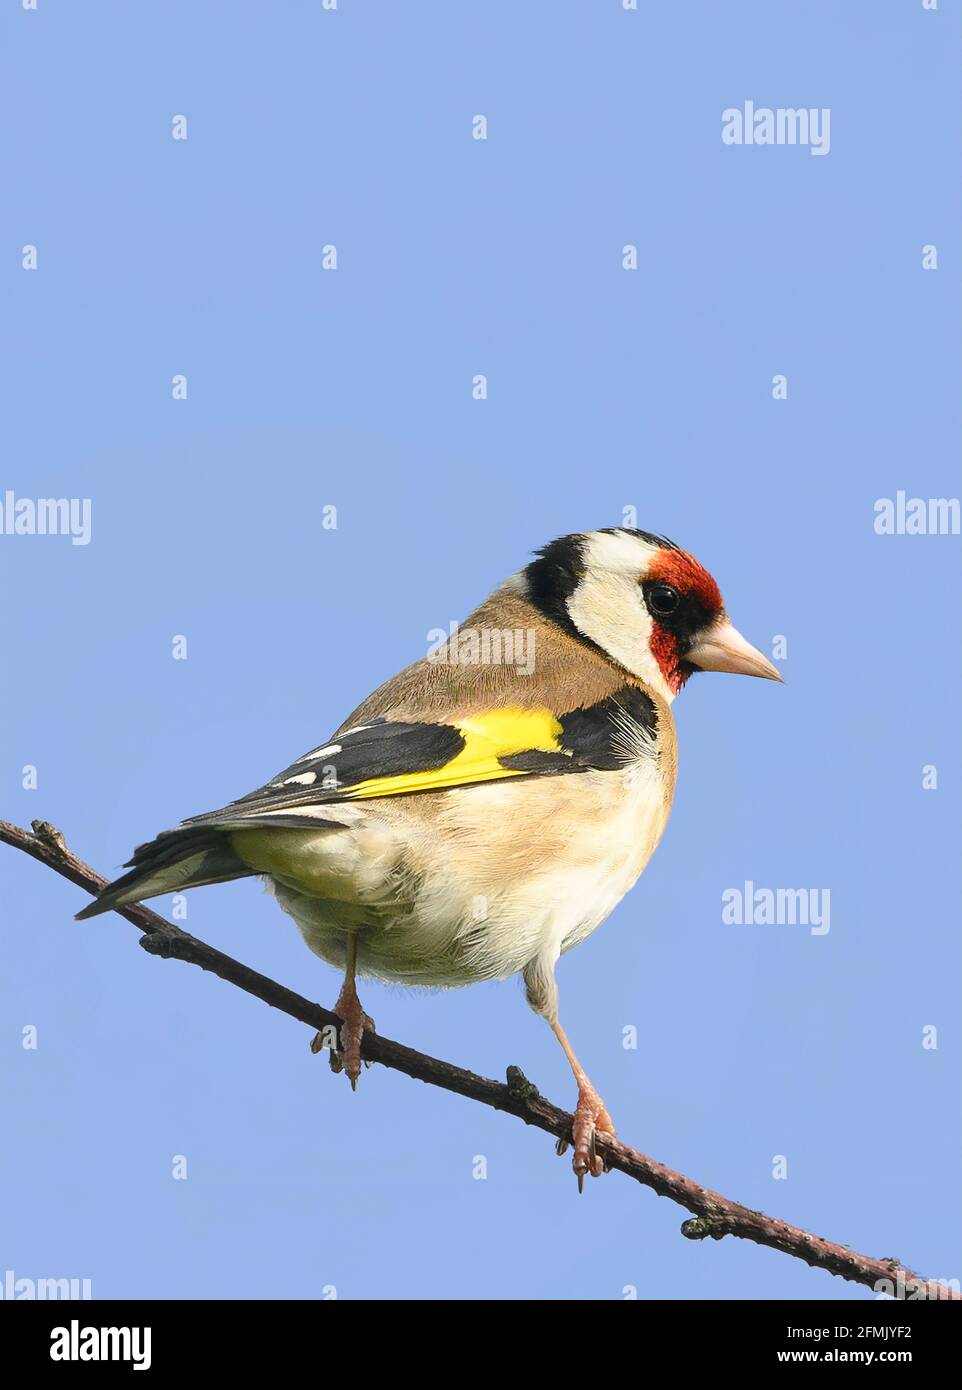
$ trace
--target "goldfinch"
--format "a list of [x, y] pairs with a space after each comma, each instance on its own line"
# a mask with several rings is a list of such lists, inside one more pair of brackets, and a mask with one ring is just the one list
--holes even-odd
[[593, 1143], [596, 1131], [615, 1134], [611, 1117], [580, 1064], [559, 1019], [555, 963], [601, 924], [640, 876], [666, 827], [676, 779], [676, 739], [671, 703], [693, 673], [711, 669], [780, 680], [779, 670], [732, 627], [715, 581], [692, 556], [661, 536], [621, 527], [562, 537], [543, 547], [528, 566], [499, 586], [455, 633], [371, 694], [325, 743], [306, 753], [267, 784], [219, 810], [194, 817], [135, 850], [128, 873], [107, 887], [79, 918], [161, 894], [253, 875], [263, 876], [313, 952], [345, 973], [335, 1010], [343, 1021], [336, 1064], [357, 1084], [363, 1030], [373, 1025], [362, 1010], [355, 984], [357, 975], [418, 986], [451, 987], [522, 974], [530, 1007], [548, 1020], [578, 1082], [572, 1161], [579, 1183], [603, 1169]]

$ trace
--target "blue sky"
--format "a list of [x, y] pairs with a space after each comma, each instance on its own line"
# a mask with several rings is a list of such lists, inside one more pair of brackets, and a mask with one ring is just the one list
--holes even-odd
[[[4, 655], [0, 817], [55, 821], [78, 853], [109, 874], [153, 833], [252, 788], [331, 732], [359, 701], [552, 536], [624, 520], [671, 535], [712, 569], [738, 627], [767, 653], [784, 637], [786, 685], [700, 676], [676, 702], [682, 772], [669, 831], [643, 878], [600, 931], [559, 965], [563, 1020], [625, 1139], [710, 1187], [870, 1254], [897, 1257], [931, 1277], [959, 1278], [959, 683], [958, 536], [876, 535], [878, 498], [958, 496], [959, 260], [958, 4], [872, 1], [713, 5], [341, 3], [40, 3], [7, 6], [0, 35], [5, 125], [1, 496], [90, 498], [91, 540], [0, 534], [0, 641]], [[375, 1068], [351, 1091], [308, 1051], [309, 1031], [199, 970], [147, 958], [121, 918], [74, 924], [83, 893], [1, 846], [3, 968], [0, 977], [0, 1267], [28, 1277], [89, 1277], [98, 1297], [470, 1298], [872, 1298], [871, 1293], [744, 1242], [685, 1242], [681, 1210], [613, 1174], [582, 1196], [546, 1137], [485, 1109]], [[575, 1099], [563, 1055], [514, 980], [438, 995], [367, 985], [361, 997], [383, 1033], [491, 1076], [516, 1063], [559, 1104]], [[339, 984], [254, 880], [191, 894], [187, 929], [310, 997], [332, 1004]], [[721, 112], [751, 99], [757, 107], [830, 108], [831, 149], [724, 145]], [[744, 884], [829, 890], [831, 929], [723, 923], [722, 894]], [[938, 270], [922, 269], [922, 246], [937, 246]]]

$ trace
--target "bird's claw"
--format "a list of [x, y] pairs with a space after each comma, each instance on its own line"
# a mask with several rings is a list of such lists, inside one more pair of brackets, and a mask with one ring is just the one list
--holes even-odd
[[[340, 1029], [326, 1029], [317, 1033], [311, 1043], [311, 1049], [314, 1053], [330, 1047], [329, 1065], [333, 1073], [345, 1072], [354, 1092], [362, 1067], [361, 1048], [364, 1032], [376, 1032], [375, 1023], [363, 1010], [355, 993], [341, 994], [334, 1008], [342, 1021]], [[369, 1060], [363, 1059], [364, 1066], [373, 1065]]]
[[[606, 1170], [604, 1159], [597, 1149], [596, 1134], [600, 1132], [615, 1137], [615, 1128], [602, 1099], [589, 1083], [580, 1087], [572, 1128], [572, 1139], [574, 1150], [572, 1166], [577, 1178], [579, 1193], [583, 1191], [585, 1175], [600, 1177]], [[568, 1143], [562, 1139], [556, 1147], [559, 1154], [567, 1151]]]

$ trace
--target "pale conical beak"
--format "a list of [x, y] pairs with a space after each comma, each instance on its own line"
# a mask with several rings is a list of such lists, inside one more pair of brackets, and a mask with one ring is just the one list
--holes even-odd
[[686, 654], [686, 660], [700, 670], [737, 673], [782, 681], [782, 676], [774, 664], [747, 641], [726, 618], [702, 633]]

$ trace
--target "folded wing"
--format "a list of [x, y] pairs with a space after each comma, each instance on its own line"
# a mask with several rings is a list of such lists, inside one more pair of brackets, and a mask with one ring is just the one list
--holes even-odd
[[137, 849], [128, 865], [131, 871], [106, 888], [78, 917], [83, 918], [150, 896], [251, 874], [251, 869], [237, 857], [230, 844], [230, 831], [262, 827], [323, 830], [344, 828], [337, 808], [380, 798], [450, 790], [508, 778], [567, 775], [618, 770], [653, 744], [657, 720], [653, 703], [644, 692], [631, 685], [596, 705], [559, 714], [547, 709], [500, 708], [474, 712], [446, 723], [393, 721], [381, 718], [341, 733], [334, 740], [307, 753], [265, 785], [222, 808], [192, 818]]

